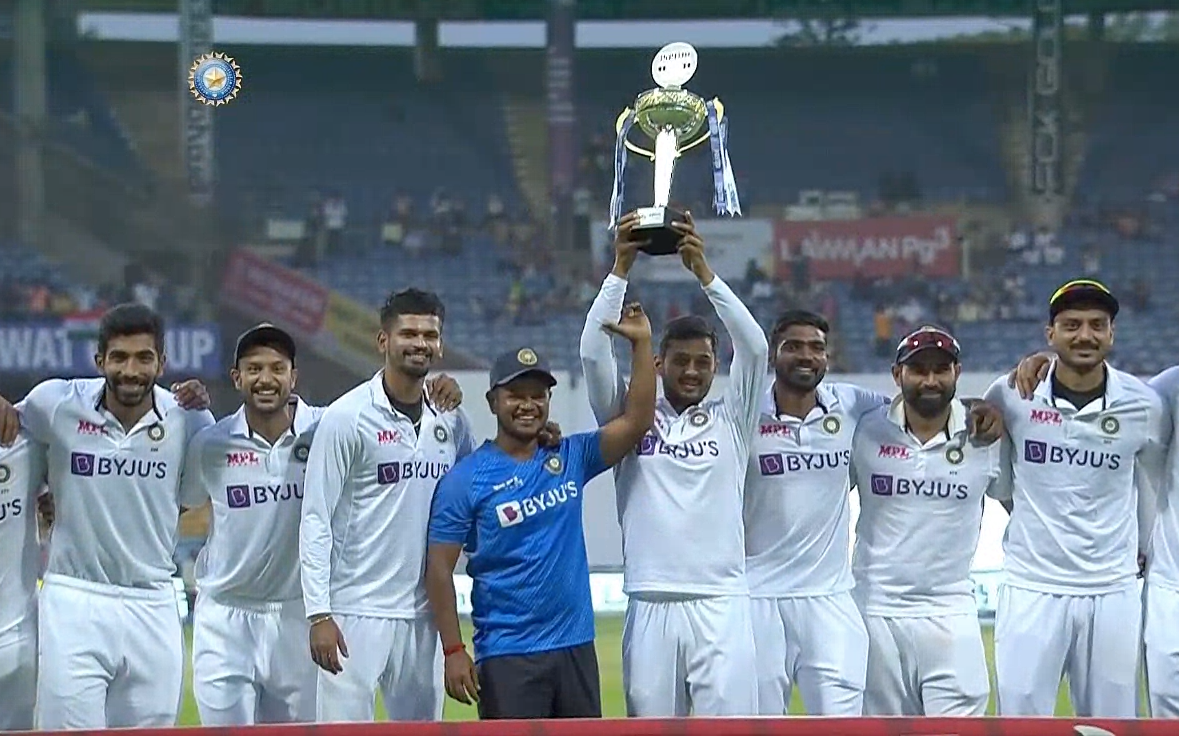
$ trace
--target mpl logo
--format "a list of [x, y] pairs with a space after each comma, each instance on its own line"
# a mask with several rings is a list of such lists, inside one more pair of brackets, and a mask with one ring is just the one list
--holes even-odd
[[1047, 409], [1030, 409], [1030, 421], [1034, 424], [1040, 424], [1056, 426], [1063, 424], [1062, 416], [1059, 411]]
[[759, 428], [759, 432], [760, 436], [764, 436], [779, 437], [798, 440], [799, 435], [797, 429], [789, 424], [779, 423], [762, 423]]
[[879, 449], [878, 456], [882, 458], [905, 459], [910, 459], [910, 452], [907, 447], [895, 445], [881, 445]]
[[254, 451], [242, 451], [238, 452], [231, 452], [227, 453], [227, 467], [239, 467], [256, 466], [260, 464], [260, 459]]
[[525, 517], [519, 501], [511, 501], [498, 505], [495, 509], [499, 523], [501, 527], [507, 527], [516, 525], [522, 522]]
[[107, 430], [102, 426], [84, 419], [78, 421], [77, 432], [78, 434], [90, 436], [103, 436], [107, 435]]
[[384, 445], [396, 443], [400, 440], [401, 436], [397, 430], [379, 430], [377, 433], [377, 440], [380, 445]]

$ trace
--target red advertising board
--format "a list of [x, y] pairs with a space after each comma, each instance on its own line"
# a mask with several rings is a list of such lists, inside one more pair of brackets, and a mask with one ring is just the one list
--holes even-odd
[[244, 250], [238, 250], [230, 256], [221, 293], [222, 302], [236, 309], [254, 314], [257, 318], [270, 320], [310, 336], [318, 333], [322, 326], [331, 293], [314, 281], [293, 270]]
[[814, 280], [849, 280], [858, 276], [877, 277], [919, 276], [950, 277], [959, 275], [960, 248], [954, 219], [947, 217], [915, 216], [874, 218], [842, 221], [779, 221], [775, 222], [774, 245], [775, 270], [779, 278], [789, 278], [793, 263], [804, 257], [808, 260], [810, 278]]

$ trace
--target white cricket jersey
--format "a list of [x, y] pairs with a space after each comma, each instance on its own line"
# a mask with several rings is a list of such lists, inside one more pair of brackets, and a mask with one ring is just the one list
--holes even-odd
[[299, 560], [299, 529], [304, 478], [311, 442], [310, 430], [325, 410], [294, 399], [292, 427], [272, 445], [248, 426], [244, 407], [198, 433], [190, 444], [181, 486], [181, 504], [191, 508], [211, 500], [210, 533], [197, 559], [195, 573], [199, 592], [225, 605], [249, 606], [301, 599]]
[[849, 558], [850, 534], [849, 468], [853, 436], [861, 416], [889, 402], [886, 396], [844, 383], [821, 383], [816, 390], [817, 405], [804, 419], [778, 414], [772, 385], [763, 396], [760, 421], [748, 467], [744, 501], [746, 565], [751, 596], [769, 598], [828, 595], [853, 589]]
[[[1158, 479], [1151, 479], [1148, 473], [1140, 473], [1136, 476], [1140, 493], [1145, 494], [1148, 503], [1151, 498], [1156, 499], [1157, 517], [1152, 525], [1153, 535], [1150, 541], [1148, 557], [1147, 579], [1149, 583], [1179, 591], [1179, 497], [1175, 494], [1179, 486], [1179, 447], [1171, 438], [1164, 471]], [[1147, 384], [1160, 395], [1165, 411], [1172, 422], [1179, 413], [1179, 367], [1172, 367], [1155, 376]], [[1155, 480], [1158, 487], [1152, 487], [1151, 480]]]
[[[726, 387], [719, 398], [708, 398], [679, 415], [663, 397], [657, 402], [654, 426], [638, 447], [615, 467], [615, 482], [623, 543], [624, 591], [629, 594], [727, 595], [747, 593], [743, 512], [743, 494], [751, 440], [756, 431], [763, 393], [768, 382], [768, 344], [759, 324], [730, 288], [717, 276], [704, 290], [732, 338], [735, 352]], [[589, 311], [580, 349], [590, 403], [600, 426], [621, 414], [626, 387], [619, 373], [611, 339], [599, 326], [605, 321], [619, 321], [627, 282], [610, 274]]]
[[133, 588], [171, 588], [180, 511], [179, 487], [188, 441], [197, 431], [215, 422], [209, 410], [185, 411], [167, 390], [153, 386], [153, 406], [129, 432], [103, 405], [104, 378], [67, 380], [51, 379], [38, 384], [20, 404], [22, 421], [32, 438], [48, 447], [48, 483], [55, 500], [55, 516], [47, 572], [91, 582]]
[[1015, 587], [1055, 594], [1092, 595], [1122, 590], [1134, 584], [1138, 572], [1139, 521], [1147, 511], [1139, 506], [1134, 474], [1142, 471], [1154, 476], [1161, 467], [1170, 433], [1169, 422], [1158, 394], [1139, 379], [1108, 366], [1106, 394], [1078, 411], [1065, 399], [1053, 396], [1051, 375], [1038, 386], [1031, 401], [1024, 401], [1002, 376], [988, 390], [985, 399], [1002, 410], [1009, 443], [1010, 496], [1014, 505], [1004, 538], [1005, 582]]
[[1002, 441], [980, 448], [968, 439], [966, 408], [960, 400], [952, 401], [950, 419], [945, 429], [923, 444], [906, 429], [902, 398], [896, 397], [890, 406], [882, 406], [861, 418], [853, 442], [852, 478], [861, 499], [853, 557], [854, 595], [865, 614], [879, 616], [928, 616], [978, 613], [970, 569], [979, 541], [985, 496], [992, 492], [1002, 473]]
[[429, 513], [437, 482], [458, 460], [474, 451], [473, 429], [463, 410], [439, 413], [426, 402], [418, 435], [410, 419], [393, 408], [383, 386], [383, 372], [378, 372], [371, 380], [346, 393], [327, 408], [313, 433], [305, 480], [299, 545], [302, 587], [307, 616], [331, 613], [387, 618], [416, 618], [428, 612], [423, 580]]
[[40, 569], [36, 500], [46, 481], [46, 464], [45, 449], [22, 432], [10, 448], [0, 448], [0, 643], [27, 622], [35, 620], [37, 582]]

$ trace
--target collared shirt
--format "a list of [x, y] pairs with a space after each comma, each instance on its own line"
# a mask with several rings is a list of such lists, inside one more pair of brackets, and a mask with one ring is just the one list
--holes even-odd
[[821, 383], [816, 390], [817, 405], [804, 419], [778, 415], [772, 385], [763, 396], [760, 424], [749, 462], [744, 501], [746, 567], [752, 597], [790, 597], [828, 595], [853, 589], [849, 557], [850, 541], [849, 469], [853, 436], [861, 416], [889, 402], [886, 396], [844, 383]]
[[196, 507], [211, 499], [210, 534], [196, 562], [196, 579], [199, 592], [227, 605], [253, 605], [301, 599], [298, 546], [304, 476], [310, 447], [310, 430], [324, 411], [297, 398], [292, 400], [293, 424], [273, 445], [248, 427], [245, 406], [198, 433], [190, 444], [181, 486], [181, 503], [187, 507]]
[[[1147, 526], [1154, 531], [1149, 540], [1148, 564], [1146, 578], [1151, 585], [1158, 585], [1179, 591], [1179, 497], [1175, 494], [1179, 486], [1179, 448], [1172, 438], [1166, 459], [1164, 472], [1156, 479], [1151, 477], [1149, 473], [1137, 473], [1135, 477], [1142, 502], [1148, 504], [1153, 500], [1154, 509], [1157, 513], [1156, 520]], [[1172, 422], [1179, 413], [1179, 367], [1172, 367], [1152, 378], [1147, 384], [1160, 395], [1165, 411]]]
[[417, 435], [411, 419], [393, 409], [384, 388], [382, 371], [330, 404], [314, 430], [305, 478], [299, 548], [303, 596], [308, 617], [327, 612], [386, 618], [414, 618], [428, 614], [423, 578], [429, 512], [436, 485], [457, 460], [474, 451], [473, 430], [463, 410], [440, 413], [427, 403]]
[[[703, 289], [733, 340], [734, 356], [724, 391], [679, 414], [663, 397], [657, 401], [654, 426], [636, 449], [615, 466], [615, 483], [622, 533], [625, 592], [629, 594], [730, 595], [747, 593], [743, 500], [750, 446], [758, 425], [762, 395], [768, 382], [768, 344], [758, 322], [719, 276]], [[601, 426], [621, 413], [626, 386], [619, 373], [610, 337], [600, 329], [603, 322], [619, 320], [627, 282], [610, 274], [589, 311], [580, 350], [590, 404]]]
[[44, 447], [30, 440], [23, 431], [10, 448], [0, 448], [0, 592], [0, 648], [10, 635], [27, 635], [26, 624], [35, 621], [37, 582], [40, 569], [36, 499], [46, 482], [46, 456]]
[[860, 506], [853, 559], [854, 595], [866, 614], [885, 616], [929, 616], [978, 612], [970, 570], [981, 530], [984, 496], [994, 493], [1002, 471], [1002, 442], [979, 448], [968, 440], [967, 410], [960, 400], [953, 401], [947, 427], [924, 443], [907, 430], [903, 402], [899, 396], [888, 406], [882, 406], [861, 418], [853, 442], [852, 478], [859, 492]]
[[[1134, 473], [1144, 472], [1154, 476], [1160, 474], [1170, 433], [1169, 418], [1157, 393], [1137, 378], [1107, 365], [1107, 391], [1103, 397], [1078, 410], [1065, 400], [1052, 394], [1051, 379], [1039, 384], [1030, 401], [1024, 401], [1003, 376], [990, 387], [985, 398], [1002, 411], [1010, 445], [1009, 458], [1013, 509], [1004, 540], [1006, 583], [1014, 586], [1047, 593], [1093, 595], [1132, 587], [1138, 572], [1139, 520], [1148, 514], [1149, 498], [1140, 508]], [[1149, 537], [1149, 526], [1142, 533], [1143, 542]]]
[[127, 587], [170, 588], [175, 570], [174, 558], [180, 510], [179, 487], [188, 441], [197, 431], [215, 422], [210, 411], [184, 411], [166, 389], [153, 386], [153, 406], [129, 432], [103, 405], [104, 378], [66, 380], [52, 379], [38, 384], [20, 404], [22, 422], [32, 438], [48, 447], [48, 482], [55, 501], [55, 518], [47, 572], [92, 582]]

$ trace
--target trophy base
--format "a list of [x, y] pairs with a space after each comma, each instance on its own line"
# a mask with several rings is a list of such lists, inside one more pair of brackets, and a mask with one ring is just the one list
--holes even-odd
[[687, 222], [684, 212], [665, 206], [640, 208], [636, 210], [639, 220], [632, 230], [636, 237], [649, 241], [639, 249], [648, 255], [657, 256], [676, 254], [678, 245], [683, 235], [671, 227], [672, 223]]

